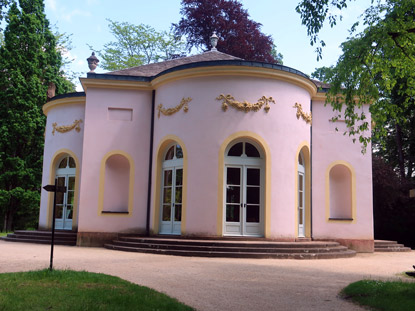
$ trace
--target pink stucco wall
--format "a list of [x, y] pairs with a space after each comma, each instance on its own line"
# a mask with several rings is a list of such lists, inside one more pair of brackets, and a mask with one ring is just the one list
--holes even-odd
[[[353, 143], [352, 138], [347, 135], [343, 135], [345, 128], [344, 122], [330, 122], [329, 119], [334, 116], [333, 112], [330, 105], [324, 106], [323, 102], [313, 101], [313, 129], [312, 148], [313, 160], [312, 171], [313, 193], [313, 236], [316, 238], [373, 239], [372, 182], [371, 147], [372, 146], [368, 145], [366, 153], [362, 154], [362, 146], [359, 142]], [[353, 168], [355, 172], [356, 196], [356, 217], [355, 222], [331, 222], [326, 220], [326, 172], [328, 167], [335, 161], [344, 161], [350, 164]], [[364, 107], [365, 113], [369, 117], [368, 107]]]
[[[155, 117], [155, 130], [154, 139], [155, 153], [160, 141], [167, 135], [175, 135], [183, 141], [188, 152], [188, 178], [187, 217], [186, 234], [217, 235], [218, 189], [218, 174], [218, 155], [221, 144], [230, 136], [241, 131], [249, 131], [261, 137], [266, 143], [270, 151], [271, 163], [271, 192], [271, 238], [293, 238], [296, 232], [295, 221], [295, 191], [294, 187], [296, 175], [295, 168], [297, 150], [302, 142], [309, 142], [310, 128], [304, 121], [296, 119], [296, 109], [292, 107], [297, 102], [302, 104], [305, 111], [309, 112], [310, 95], [305, 89], [283, 81], [253, 77], [227, 76], [186, 79], [163, 85], [156, 91], [156, 106], [161, 103], [166, 107], [175, 107], [183, 97], [192, 97], [188, 113], [181, 111], [171, 116]], [[272, 104], [268, 114], [263, 110], [245, 113], [229, 107], [225, 113], [222, 109], [221, 102], [215, 99], [221, 94], [229, 94], [239, 101], [255, 102], [263, 96], [275, 98], [276, 104]], [[155, 164], [157, 154], [153, 154]], [[153, 209], [154, 207], [154, 187], [153, 189]]]
[[[142, 232], [145, 228], [146, 216], [147, 189], [149, 154], [149, 139], [151, 112], [151, 91], [120, 90], [88, 88], [86, 99], [87, 101], [85, 112], [85, 127], [83, 147], [83, 161], [81, 187], [79, 222], [78, 231], [83, 232], [126, 232], [135, 231]], [[133, 212], [128, 215], [105, 215], [98, 213], [98, 207], [100, 171], [102, 161], [107, 154], [115, 151], [120, 151], [130, 156], [133, 160], [135, 169], [134, 176]], [[114, 118], [110, 117], [109, 108], [132, 109], [132, 118], [130, 122], [120, 114], [116, 114]]]
[[[55, 107], [48, 112], [45, 133], [45, 142], [43, 164], [42, 187], [49, 184], [51, 176], [50, 168], [55, 156], [61, 150], [66, 149], [74, 153], [82, 166], [82, 160], [83, 140], [85, 120], [85, 104], [66, 104]], [[48, 227], [47, 211], [48, 209], [48, 192], [42, 188], [41, 193], [41, 202], [39, 220], [39, 228], [44, 229]], [[53, 128], [52, 124], [56, 122], [58, 126], [66, 125], [71, 125], [74, 121], [80, 119], [83, 121], [80, 125], [81, 130], [78, 132], [74, 130], [66, 133], [62, 133], [56, 132], [52, 135]]]

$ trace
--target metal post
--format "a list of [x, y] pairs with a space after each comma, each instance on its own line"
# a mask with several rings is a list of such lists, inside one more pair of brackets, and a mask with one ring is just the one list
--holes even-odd
[[51, 245], [50, 262], [50, 266], [49, 270], [52, 271], [53, 269], [53, 257], [54, 245], [55, 227], [55, 222], [56, 206], [57, 180], [56, 178], [55, 180], [55, 184], [54, 199], [53, 203], [52, 220], [52, 230]]

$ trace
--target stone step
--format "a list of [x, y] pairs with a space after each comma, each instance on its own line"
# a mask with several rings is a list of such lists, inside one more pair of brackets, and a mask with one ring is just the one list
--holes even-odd
[[323, 259], [346, 258], [355, 256], [356, 252], [351, 250], [347, 250], [342, 252], [318, 253], [269, 253], [263, 252], [259, 253], [247, 252], [239, 251], [241, 252], [231, 252], [209, 251], [193, 251], [169, 249], [146, 248], [119, 246], [112, 244], [105, 244], [105, 248], [116, 250], [134, 252], [158, 254], [169, 255], [182, 256], [205, 257], [241, 258], [253, 258], [272, 259], [270, 258], [279, 259]]
[[129, 237], [122, 237], [117, 241], [122, 241], [136, 243], [146, 243], [182, 245], [214, 246], [223, 246], [225, 245], [229, 247], [250, 247], [265, 248], [270, 247], [293, 248], [301, 248], [332, 247], [339, 246], [339, 243], [335, 242], [327, 242], [321, 241], [315, 242], [280, 242], [270, 241], [262, 239], [261, 241], [257, 240], [251, 241], [246, 239], [238, 241], [230, 240], [219, 240], [217, 239], [213, 240], [191, 239], [187, 239], [179, 238], [181, 239], [158, 238]]
[[356, 252], [348, 249], [336, 242], [327, 242], [323, 241], [313, 242], [279, 242], [260, 239], [251, 240], [247, 239], [242, 240], [226, 239], [222, 240], [216, 239], [202, 239], [170, 238], [152, 237], [148, 238], [142, 237], [124, 236], [117, 240], [103, 246], [109, 249], [125, 251], [171, 255], [184, 256], [211, 257], [246, 258], [282, 258], [305, 259], [345, 258], [354, 256]]
[[[3, 240], [10, 242], [20, 242], [42, 244], [50, 244], [52, 235], [51, 231], [35, 231], [21, 230], [17, 230], [13, 233], [9, 234], [5, 237], [0, 238]], [[77, 232], [57, 231], [56, 230], [54, 240], [54, 244], [59, 245], [68, 245], [72, 246], [76, 245], [77, 237]]]
[[153, 242], [154, 243], [140, 243], [118, 240], [113, 242], [113, 245], [119, 246], [143, 248], [184, 250], [191, 251], [224, 252], [240, 252], [263, 253], [318, 253], [339, 252], [346, 251], [347, 247], [338, 245], [327, 247], [320, 247], [317, 245], [314, 247], [301, 247], [300, 245], [297, 247], [284, 247], [273, 245], [269, 247], [259, 247], [248, 245], [237, 246], [233, 245], [231, 246], [227, 243], [212, 245], [200, 245], [180, 244], [182, 243], [174, 244], [161, 244]]
[[375, 252], [410, 252], [412, 248], [406, 247], [402, 244], [398, 244], [397, 241], [381, 240], [375, 240], [374, 243], [374, 248]]

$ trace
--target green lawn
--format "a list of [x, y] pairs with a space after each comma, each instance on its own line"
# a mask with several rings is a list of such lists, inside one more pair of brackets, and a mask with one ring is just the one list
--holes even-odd
[[351, 284], [342, 290], [342, 296], [364, 306], [368, 306], [376, 310], [382, 310], [387, 311], [391, 310], [396, 311], [411, 311], [415, 310], [415, 282], [408, 282], [400, 281], [386, 282], [371, 280], [363, 280]]
[[82, 272], [53, 270], [55, 271], [42, 270], [38, 271], [0, 274], [0, 311], [41, 310], [75, 310], [141, 310], [193, 310], [192, 308], [181, 303], [176, 300], [154, 290], [128, 282], [117, 277], [101, 274]]
[[12, 233], [10, 232], [0, 232], [0, 237], [5, 236], [7, 236], [8, 233]]

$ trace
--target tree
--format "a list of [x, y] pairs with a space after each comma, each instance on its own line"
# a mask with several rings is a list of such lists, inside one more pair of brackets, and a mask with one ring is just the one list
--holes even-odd
[[[6, 232], [16, 227], [35, 226], [38, 215], [40, 193], [45, 122], [45, 118], [42, 112], [42, 106], [46, 102], [48, 87], [53, 83], [56, 87], [56, 94], [64, 93], [71, 90], [60, 69], [62, 62], [61, 56], [56, 47], [56, 40], [49, 28], [49, 23], [44, 14], [44, 5], [42, 0], [20, 0], [19, 5], [12, 3], [6, 17], [7, 25], [4, 32], [4, 45], [0, 47], [0, 179], [0, 217], [4, 218], [1, 225]], [[30, 223], [23, 224], [23, 220]]]
[[[373, 195], [375, 234], [376, 238], [395, 239], [413, 246], [413, 238], [415, 225], [414, 198], [409, 198], [408, 192], [415, 184], [415, 22], [413, 17], [415, 13], [415, 2], [411, 0], [387, 0], [374, 2], [363, 14], [363, 24], [366, 28], [361, 32], [357, 33], [358, 22], [351, 29], [351, 37], [342, 44], [343, 53], [334, 67], [323, 67], [316, 70], [313, 76], [331, 84], [327, 100], [339, 114], [342, 112], [350, 129], [349, 133], [358, 135], [361, 142], [365, 144], [372, 138], [373, 154]], [[309, 33], [314, 44], [325, 17], [313, 19], [314, 10], [301, 12]], [[363, 134], [370, 126], [360, 108], [362, 104], [370, 104], [370, 110], [374, 124], [371, 137]], [[317, 1], [305, 0], [302, 3], [317, 5]], [[346, 1], [336, 1], [342, 4], [346, 7]], [[328, 7], [328, 1], [324, 1], [323, 6]], [[321, 12], [321, 6], [315, 12]]]
[[335, 9], [341, 10], [347, 7], [347, 0], [303, 0], [296, 6], [296, 10], [301, 16], [303, 26], [304, 24], [307, 28], [307, 34], [310, 38], [310, 43], [313, 47], [313, 45], [317, 44], [316, 53], [317, 51], [317, 60], [321, 59], [322, 55], [322, 49], [325, 45], [324, 40], [321, 40], [318, 35], [320, 31], [323, 27], [325, 21], [328, 17], [330, 27], [332, 27], [336, 25], [338, 19], [342, 19], [342, 15], [330, 14]]
[[357, 134], [364, 145], [371, 139], [362, 134], [369, 129], [368, 123], [360, 107], [364, 104], [371, 103], [370, 110], [376, 125], [375, 134], [380, 137], [388, 134], [385, 124], [389, 118], [399, 125], [405, 124], [409, 113], [415, 109], [414, 99], [415, 93], [415, 22], [413, 18], [415, 11], [415, 3], [410, 0], [387, 0], [370, 7], [365, 11], [363, 23], [366, 27], [361, 33], [356, 33], [357, 22], [350, 31], [355, 35], [342, 44], [343, 53], [336, 64], [332, 69], [330, 78], [327, 82], [332, 86], [328, 95], [328, 100], [332, 105], [335, 111], [343, 111], [351, 135]]
[[272, 38], [260, 32], [261, 24], [250, 19], [247, 10], [243, 9], [242, 4], [235, 0], [182, 0], [182, 4], [181, 13], [183, 17], [178, 24], [173, 24], [174, 33], [178, 36], [186, 36], [188, 49], [195, 48], [200, 48], [207, 51], [211, 48], [210, 38], [215, 31], [219, 38], [217, 49], [222, 52], [247, 60], [274, 63], [278, 62], [279, 58], [274, 46]]
[[159, 32], [150, 26], [142, 24], [138, 25], [134, 25], [126, 22], [119, 22], [108, 20], [110, 31], [117, 40], [105, 44], [103, 50], [97, 51], [102, 60], [101, 68], [108, 70], [113, 71], [155, 62], [162, 60], [166, 60], [183, 55], [184, 49], [184, 44], [179, 37], [175, 37], [170, 33], [164, 31]]
[[[3, 13], [7, 7], [10, 3], [12, 1], [8, 0], [0, 0], [0, 23], [2, 22], [4, 15], [4, 13]], [[2, 29], [3, 28], [0, 28], [0, 32]]]

